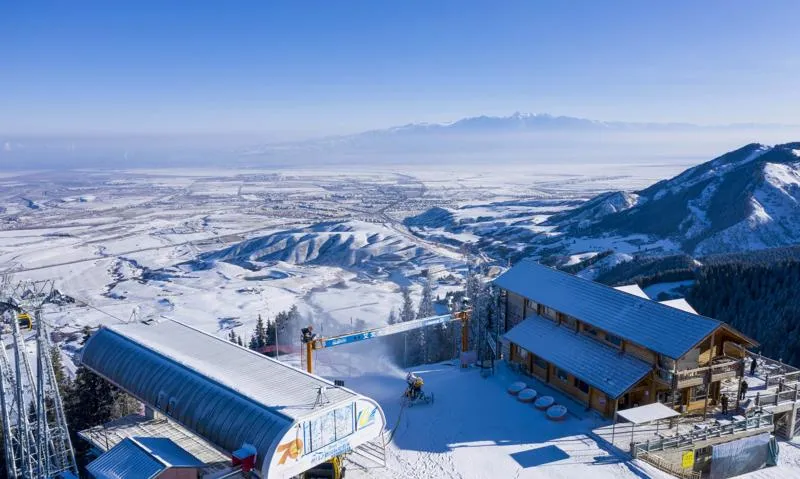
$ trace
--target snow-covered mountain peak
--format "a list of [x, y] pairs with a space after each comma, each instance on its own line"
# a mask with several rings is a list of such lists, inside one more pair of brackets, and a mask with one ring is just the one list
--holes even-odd
[[800, 144], [793, 143], [771, 146], [753, 143], [692, 168], [671, 179], [661, 181], [643, 190], [633, 193], [615, 192], [602, 194], [575, 209], [552, 218], [553, 225], [574, 235], [617, 234], [645, 234], [657, 239], [668, 239], [680, 245], [687, 253], [704, 254], [747, 250], [779, 246], [800, 242], [800, 162], [796, 153]]

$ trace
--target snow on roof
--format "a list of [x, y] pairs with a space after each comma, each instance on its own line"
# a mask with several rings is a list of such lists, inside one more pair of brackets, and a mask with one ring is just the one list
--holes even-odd
[[535, 315], [526, 319], [505, 334], [505, 338], [580, 379], [613, 398], [618, 398], [643, 378], [652, 370], [652, 366], [628, 354], [621, 354], [617, 349], [604, 345], [589, 337], [575, 332], [550, 320]]
[[[245, 443], [253, 444], [259, 452], [259, 463], [269, 459], [272, 443], [281, 438], [295, 422], [326, 409], [331, 409], [352, 403], [355, 399], [364, 397], [344, 388], [336, 387], [328, 381], [175, 321], [166, 321], [156, 324], [131, 323], [103, 327], [89, 339], [83, 350], [82, 363], [95, 372], [227, 452], [235, 450]], [[327, 388], [325, 395], [328, 401], [321, 407], [314, 408], [320, 386]]]
[[129, 437], [140, 437], [145, 436], [169, 439], [181, 448], [204, 463], [203, 469], [204, 473], [211, 473], [222, 472], [230, 470], [230, 457], [217, 449], [206, 441], [176, 423], [165, 418], [150, 419], [138, 414], [134, 414], [84, 430], [80, 431], [78, 435], [100, 451], [106, 452]]
[[318, 389], [322, 387], [330, 388], [325, 394], [332, 403], [345, 403], [360, 396], [347, 389], [335, 387], [331, 382], [215, 336], [206, 333], [174, 320], [154, 324], [135, 323], [102, 327], [98, 334], [106, 330], [148, 348], [171, 361], [192, 371], [264, 406], [274, 413], [296, 419], [307, 416], [313, 412], [310, 407], [316, 402]]
[[123, 441], [88, 465], [87, 470], [92, 477], [99, 479], [116, 479], [130, 477], [145, 479], [155, 478], [168, 467], [139, 446], [136, 442], [128, 438]]
[[135, 437], [131, 439], [149, 454], [157, 459], [164, 464], [170, 467], [202, 467], [204, 463], [171, 440], [167, 438], [153, 437]]
[[624, 410], [616, 412], [618, 416], [636, 425], [641, 424], [648, 423], [681, 415], [677, 411], [659, 402], [654, 403]]
[[685, 299], [681, 298], [677, 299], [661, 301], [659, 302], [665, 305], [685, 311], [694, 314], [699, 314]]
[[718, 328], [721, 323], [710, 318], [690, 313], [616, 290], [610, 287], [541, 265], [531, 260], [523, 260], [493, 281], [500, 287], [538, 302], [644, 347], [674, 359], [678, 359]]
[[648, 295], [636, 284], [626, 285], [618, 286], [614, 287], [614, 289], [628, 293], [646, 299], [650, 299]]

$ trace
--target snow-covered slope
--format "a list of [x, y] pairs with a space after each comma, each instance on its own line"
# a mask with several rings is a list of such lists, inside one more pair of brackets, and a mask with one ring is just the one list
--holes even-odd
[[800, 243], [800, 158], [797, 154], [800, 142], [774, 146], [751, 144], [688, 170], [671, 179], [662, 181], [633, 194], [616, 192], [600, 195], [579, 208], [551, 218], [550, 224], [573, 236], [619, 235], [640, 234], [675, 241], [687, 253], [704, 254], [751, 250]]
[[197, 264], [201, 265], [216, 261], [228, 262], [256, 271], [271, 262], [280, 261], [293, 264], [305, 264], [322, 265], [373, 270], [399, 267], [422, 263], [435, 258], [435, 254], [384, 225], [357, 221], [319, 223], [306, 228], [292, 229], [243, 241], [221, 250], [201, 255]]
[[553, 219], [562, 224], [574, 224], [579, 227], [588, 226], [608, 215], [626, 210], [638, 204], [640, 198], [638, 194], [618, 191], [601, 194], [595, 197], [578, 207], [563, 213]]

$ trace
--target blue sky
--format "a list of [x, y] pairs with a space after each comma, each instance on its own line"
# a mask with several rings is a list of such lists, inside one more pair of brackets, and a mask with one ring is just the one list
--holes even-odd
[[126, 2], [1, 2], [0, 18], [0, 133], [21, 134], [176, 133], [244, 133], [310, 136], [358, 131], [417, 121], [445, 121], [481, 114], [507, 115], [515, 111], [545, 112], [605, 120], [650, 121], [797, 123], [800, 106], [800, 27], [800, 2], [725, 0], [653, 2], [631, 1], [372, 1], [134, 1]]

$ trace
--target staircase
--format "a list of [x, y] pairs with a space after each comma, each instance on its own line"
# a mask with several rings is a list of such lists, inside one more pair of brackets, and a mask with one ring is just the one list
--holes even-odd
[[346, 458], [349, 465], [351, 465], [363, 471], [371, 469], [386, 468], [386, 455], [384, 434], [382, 434], [372, 441], [363, 444], [354, 449]]

